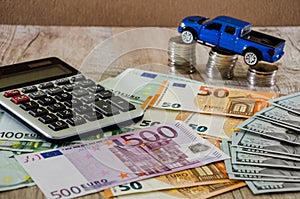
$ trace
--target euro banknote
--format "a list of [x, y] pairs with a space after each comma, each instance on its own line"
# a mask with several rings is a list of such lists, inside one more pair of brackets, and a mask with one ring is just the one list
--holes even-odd
[[226, 171], [224, 162], [218, 162], [216, 163], [211, 163], [211, 164], [195, 168], [181, 171], [148, 179], [128, 183], [113, 187], [109, 189], [104, 190], [105, 196], [110, 197], [131, 194], [139, 193], [144, 192], [150, 192], [160, 190], [180, 188], [195, 186], [202, 185], [208, 185], [227, 182], [232, 182], [232, 180], [229, 180]]
[[266, 120], [272, 121], [274, 123], [293, 129], [297, 131], [299, 131], [300, 127], [300, 115], [278, 107], [273, 106], [268, 108], [254, 115], [257, 117], [262, 118]]
[[266, 156], [262, 155], [258, 155], [246, 153], [239, 151], [235, 147], [231, 147], [231, 158], [232, 164], [237, 164], [248, 165], [257, 166], [270, 167], [281, 168], [300, 169], [300, 161], [286, 159], [275, 157]]
[[[37, 137], [35, 140], [33, 136], [30, 140], [34, 140], [32, 141], [27, 141], [21, 138], [19, 141], [5, 140], [1, 140], [0, 138], [0, 150], [5, 150], [17, 152], [28, 153], [37, 152], [46, 150], [53, 149], [60, 147], [67, 146], [74, 144], [83, 143], [91, 140], [95, 140], [111, 136], [133, 131], [139, 129], [135, 127], [125, 127], [123, 128], [114, 130], [101, 133], [84, 137], [79, 140], [75, 140], [70, 142], [65, 142], [61, 144], [56, 144], [48, 142], [44, 140], [41, 140]], [[18, 132], [22, 134], [24, 133]]]
[[245, 119], [241, 118], [237, 118], [217, 115], [205, 114], [197, 113], [182, 111], [169, 110], [150, 107], [146, 109], [143, 119], [130, 127], [143, 128], [159, 124], [176, 120], [180, 120], [185, 122], [190, 128], [200, 134], [205, 135], [222, 138], [230, 138], [233, 131], [234, 132], [238, 124], [242, 123]]
[[280, 182], [260, 181], [246, 181], [247, 186], [249, 187], [254, 194], [276, 193], [281, 192], [283, 193], [290, 192], [300, 191], [300, 183], [296, 182], [295, 183], [291, 182]]
[[176, 80], [182, 82], [191, 82], [195, 83], [199, 85], [204, 85], [204, 83], [189, 79], [181, 77], [175, 76], [159, 73], [147, 71], [133, 68], [129, 68], [114, 78], [109, 78], [101, 82], [101, 85], [111, 90], [115, 93], [131, 101], [141, 104], [146, 100], [148, 96], [153, 96], [157, 91], [161, 83], [165, 80]]
[[0, 140], [15, 140], [34, 141], [42, 141], [42, 140], [38, 135], [28, 128], [14, 117], [7, 113], [3, 110], [3, 111], [0, 115]]
[[249, 118], [238, 126], [242, 131], [246, 131], [258, 134], [275, 139], [287, 142], [293, 144], [295, 144], [300, 145], [300, 131], [297, 131], [293, 129], [282, 126], [275, 123], [272, 123], [268, 121], [259, 119], [260, 118]]
[[[256, 180], [273, 181], [294, 182], [300, 182], [300, 171], [291, 169], [275, 168], [259, 166], [243, 165], [237, 164], [233, 164], [231, 160], [229, 159], [225, 159], [226, 170], [230, 179], [245, 180]], [[231, 141], [228, 140], [224, 138], [221, 144], [221, 147], [224, 152], [230, 156], [232, 156], [231, 147]]]
[[[210, 185], [202, 185], [191, 187], [180, 188], [176, 189], [164, 190], [155, 191], [151, 192], [141, 193], [125, 195], [113, 197], [113, 198], [118, 199], [137, 199], [135, 198], [144, 199], [160, 198], [175, 199], [196, 199], [194, 198], [200, 199], [204, 199], [212, 197], [223, 193], [237, 189], [245, 186], [245, 182], [236, 181], [234, 182], [222, 183]], [[108, 198], [107, 197], [104, 192], [99, 193], [106, 198]]]
[[14, 153], [9, 151], [0, 151], [0, 191], [4, 191], [11, 190], [24, 187], [31, 186], [35, 184], [27, 173], [14, 158]]
[[234, 132], [232, 135], [232, 145], [241, 147], [253, 149], [253, 150], [258, 149], [256, 150], [267, 152], [279, 154], [293, 157], [300, 158], [300, 146], [298, 145], [294, 145], [278, 140], [267, 138], [261, 135], [252, 133], [250, 132]]
[[275, 106], [282, 108], [295, 113], [298, 114], [300, 114], [300, 92], [298, 92], [293, 94], [285, 96], [284, 96], [274, 99], [270, 100], [269, 102]]
[[261, 92], [238, 89], [231, 88], [217, 87], [197, 84], [188, 82], [168, 81], [164, 81], [151, 101], [150, 106], [158, 108], [196, 112], [214, 114], [231, 116], [248, 118], [257, 112], [269, 106], [268, 100], [278, 97], [280, 95], [273, 93]]
[[[197, 167], [217, 161], [225, 160], [228, 156], [206, 140], [202, 138], [192, 131], [183, 123], [178, 121], [172, 122], [172, 123], [157, 125], [139, 130], [98, 140], [36, 153], [26, 154], [16, 156], [16, 158], [33, 179], [47, 197], [52, 197], [71, 198], [103, 190], [111, 187], [130, 182], [166, 174]], [[64, 176], [72, 176], [72, 178], [67, 178]]]

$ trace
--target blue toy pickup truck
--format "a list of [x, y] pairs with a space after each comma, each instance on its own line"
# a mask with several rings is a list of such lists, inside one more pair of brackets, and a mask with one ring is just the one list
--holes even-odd
[[280, 59], [284, 54], [283, 50], [285, 44], [285, 40], [271, 36], [266, 34], [251, 30], [251, 24], [241, 20], [226, 16], [219, 16], [211, 20], [209, 18], [198, 16], [191, 16], [182, 20], [181, 24], [178, 28], [178, 31], [181, 35], [183, 42], [190, 43], [194, 40], [207, 45], [217, 46], [228, 51], [244, 56], [245, 63], [251, 66], [256, 65], [258, 61], [274, 62]]

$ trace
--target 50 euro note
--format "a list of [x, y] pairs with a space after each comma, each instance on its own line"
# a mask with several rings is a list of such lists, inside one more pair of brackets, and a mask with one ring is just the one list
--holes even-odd
[[[119, 199], [137, 199], [135, 198], [144, 199], [157, 198], [178, 199], [196, 199], [194, 198], [200, 199], [204, 199], [219, 195], [220, 194], [237, 189], [238, 188], [244, 187], [246, 185], [244, 182], [236, 181], [231, 181], [233, 182], [222, 183], [210, 185], [201, 185], [197, 186], [180, 188], [176, 189], [162, 190], [149, 192], [132, 194], [126, 195], [116, 196], [112, 198]], [[105, 193], [101, 192], [100, 194], [105, 197], [106, 197]]]
[[193, 130], [202, 135], [206, 135], [221, 138], [230, 138], [233, 131], [234, 132], [237, 126], [245, 120], [242, 118], [237, 118], [225, 116], [207, 114], [195, 113], [183, 111], [169, 110], [150, 107], [146, 109], [143, 119], [130, 127], [143, 128], [159, 124], [176, 120], [180, 120], [184, 122]]
[[152, 178], [139, 181], [132, 182], [113, 187], [109, 189], [104, 190], [104, 194], [107, 198], [115, 196], [145, 192], [149, 192], [159, 190], [180, 188], [201, 185], [208, 185], [220, 183], [231, 182], [233, 180], [229, 180], [226, 171], [224, 162], [218, 162], [214, 163], [208, 165], [190, 169], [177, 172]]
[[149, 106], [158, 108], [196, 112], [214, 114], [231, 116], [249, 118], [257, 112], [269, 106], [268, 100], [278, 97], [279, 94], [238, 89], [233, 88], [217, 87], [196, 84], [188, 82], [168, 81], [164, 81], [151, 101]]
[[17, 160], [29, 174], [48, 198], [58, 197], [63, 198], [72, 198], [103, 190], [117, 185], [171, 173], [200, 166], [229, 158], [223, 152], [206, 140], [200, 137], [183, 123], [179, 121], [175, 121], [167, 124], [158, 125], [143, 129], [94, 141], [69, 146], [36, 153], [27, 154], [16, 156]]
[[204, 83], [189, 79], [182, 77], [175, 76], [138, 69], [133, 68], [129, 68], [114, 78], [109, 78], [105, 80], [101, 81], [101, 86], [102, 85], [116, 94], [121, 96], [133, 102], [140, 104], [144, 103], [148, 96], [152, 96], [156, 93], [159, 88], [161, 83], [165, 80], [174, 80], [182, 82], [191, 82], [195, 83], [199, 85], [204, 85]]

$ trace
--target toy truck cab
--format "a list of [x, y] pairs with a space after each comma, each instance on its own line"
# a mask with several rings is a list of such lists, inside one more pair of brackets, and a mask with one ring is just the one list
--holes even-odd
[[285, 43], [285, 41], [281, 39], [255, 31], [251, 30], [251, 24], [241, 20], [226, 16], [220, 16], [210, 20], [208, 18], [199, 16], [191, 16], [183, 19], [181, 24], [178, 28], [178, 32], [181, 33], [182, 39], [185, 43], [190, 43], [194, 40], [207, 45], [215, 46], [240, 55], [243, 55], [245, 63], [251, 66], [257, 64], [257, 62], [261, 60], [269, 62], [273, 62], [279, 60], [284, 54], [283, 50]]

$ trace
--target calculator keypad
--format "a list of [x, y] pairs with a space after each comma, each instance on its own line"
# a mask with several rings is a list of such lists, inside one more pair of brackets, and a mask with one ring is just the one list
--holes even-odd
[[4, 96], [9, 99], [15, 104], [25, 111], [32, 117], [36, 118], [42, 125], [47, 125], [51, 130], [58, 131], [71, 127], [81, 125], [98, 120], [101, 120], [106, 117], [110, 117], [121, 113], [122, 112], [127, 112], [135, 109], [135, 106], [120, 97], [116, 96], [110, 91], [107, 90], [102, 86], [80, 74], [72, 77], [59, 79], [54, 81], [41, 83], [37, 85], [28, 86], [23, 88], [13, 90], [4, 92]]

